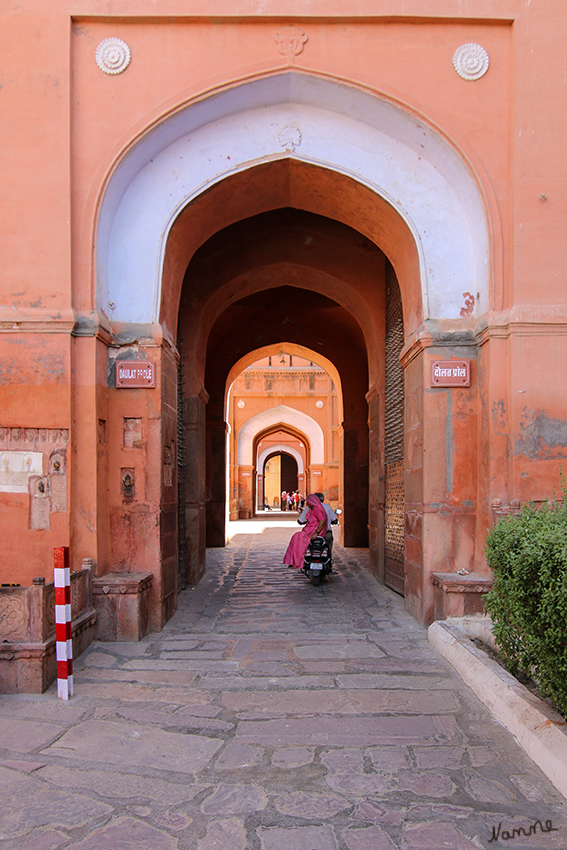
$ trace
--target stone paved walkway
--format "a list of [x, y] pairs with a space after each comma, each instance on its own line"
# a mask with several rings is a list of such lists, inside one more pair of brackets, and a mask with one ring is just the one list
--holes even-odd
[[[198, 587], [182, 593], [178, 612], [164, 630], [137, 644], [93, 644], [75, 665], [75, 696], [66, 704], [56, 699], [54, 688], [42, 696], [0, 696], [0, 846], [5, 850], [311, 850], [474, 850], [504, 846], [527, 848], [567, 848], [565, 801], [427, 642], [426, 631], [405, 612], [401, 598], [376, 583], [365, 569], [365, 552], [336, 548], [337, 573], [316, 589], [302, 575], [280, 565], [293, 526], [241, 522], [229, 548], [209, 552], [207, 575]], [[511, 831], [537, 822], [554, 830], [526, 837]]]

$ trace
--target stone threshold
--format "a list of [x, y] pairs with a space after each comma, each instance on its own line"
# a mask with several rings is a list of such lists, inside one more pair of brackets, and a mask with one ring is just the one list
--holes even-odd
[[567, 721], [533, 694], [495, 661], [473, 643], [472, 638], [478, 639], [495, 649], [490, 619], [486, 617], [463, 617], [435, 622], [428, 628], [428, 638], [433, 647], [453, 666], [461, 678], [482, 702], [514, 736], [530, 758], [550, 780], [563, 796], [567, 798]]

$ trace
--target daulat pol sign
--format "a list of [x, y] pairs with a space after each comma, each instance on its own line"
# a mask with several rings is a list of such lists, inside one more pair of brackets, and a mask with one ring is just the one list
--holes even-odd
[[155, 363], [148, 361], [116, 361], [116, 388], [155, 388]]
[[431, 383], [431, 387], [470, 387], [470, 360], [437, 360], [432, 362]]

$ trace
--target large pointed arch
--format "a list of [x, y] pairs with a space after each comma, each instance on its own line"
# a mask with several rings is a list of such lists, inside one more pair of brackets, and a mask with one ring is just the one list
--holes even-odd
[[[223, 418], [228, 373], [246, 350], [289, 336], [297, 345], [313, 344], [313, 317], [326, 311], [317, 344], [337, 363], [345, 392], [342, 445], [345, 546], [370, 546], [372, 567], [381, 575], [384, 495], [382, 453], [384, 442], [384, 318], [387, 305], [385, 262], [390, 260], [400, 286], [405, 347], [402, 354], [410, 392], [406, 397], [408, 458], [403, 461], [410, 516], [424, 517], [410, 527], [418, 534], [405, 542], [411, 605], [428, 619], [433, 595], [428, 581], [435, 563], [431, 555], [426, 565], [422, 537], [433, 534], [430, 506], [437, 503], [433, 477], [425, 474], [425, 420], [433, 399], [424, 395], [427, 355], [422, 353], [452, 322], [424, 322], [428, 319], [456, 320], [470, 331], [476, 319], [490, 307], [489, 212], [479, 180], [465, 156], [442, 133], [404, 106], [351, 84], [291, 70], [238, 84], [186, 106], [150, 129], [120, 160], [104, 191], [96, 236], [97, 305], [110, 319], [118, 340], [151, 339], [160, 346], [162, 409], [161, 451], [170, 458], [175, 422], [175, 357], [181, 353], [182, 430], [190, 463], [181, 488], [180, 533], [186, 539], [186, 575], [197, 581], [205, 567], [205, 545], [224, 545], [226, 510], [226, 423]], [[278, 235], [267, 239], [268, 255], [251, 264], [237, 237], [271, 229]], [[174, 556], [170, 538], [165, 559], [164, 614], [173, 599], [171, 572]], [[219, 263], [218, 246], [232, 237], [236, 258], [245, 257], [241, 269], [232, 261]], [[338, 241], [343, 262], [340, 276], [327, 266], [332, 253], [319, 248]], [[263, 334], [254, 333], [261, 310], [271, 317]], [[314, 241], [317, 249], [300, 266], [295, 262]]]
[[[439, 132], [402, 107], [354, 86], [298, 72], [285, 72], [241, 84], [185, 107], [149, 131], [121, 160], [108, 183], [97, 224], [97, 303], [114, 321], [144, 323], [160, 320], [162, 273], [168, 235], [181, 210], [206, 190], [228, 177], [282, 158], [322, 167], [366, 187], [385, 202], [393, 215], [401, 218], [415, 245], [417, 262], [414, 298], [421, 302], [415, 318], [457, 318], [463, 305], [463, 292], [475, 294], [475, 314], [487, 310], [489, 299], [489, 234], [485, 203], [473, 174], [465, 161]], [[364, 222], [351, 222], [365, 233]], [[395, 257], [384, 247], [396, 267]]]

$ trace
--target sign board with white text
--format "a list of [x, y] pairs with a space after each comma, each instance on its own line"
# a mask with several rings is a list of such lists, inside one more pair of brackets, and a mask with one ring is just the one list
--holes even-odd
[[437, 360], [432, 362], [431, 381], [431, 387], [470, 387], [470, 360]]
[[155, 363], [148, 361], [116, 361], [116, 388], [155, 388]]

